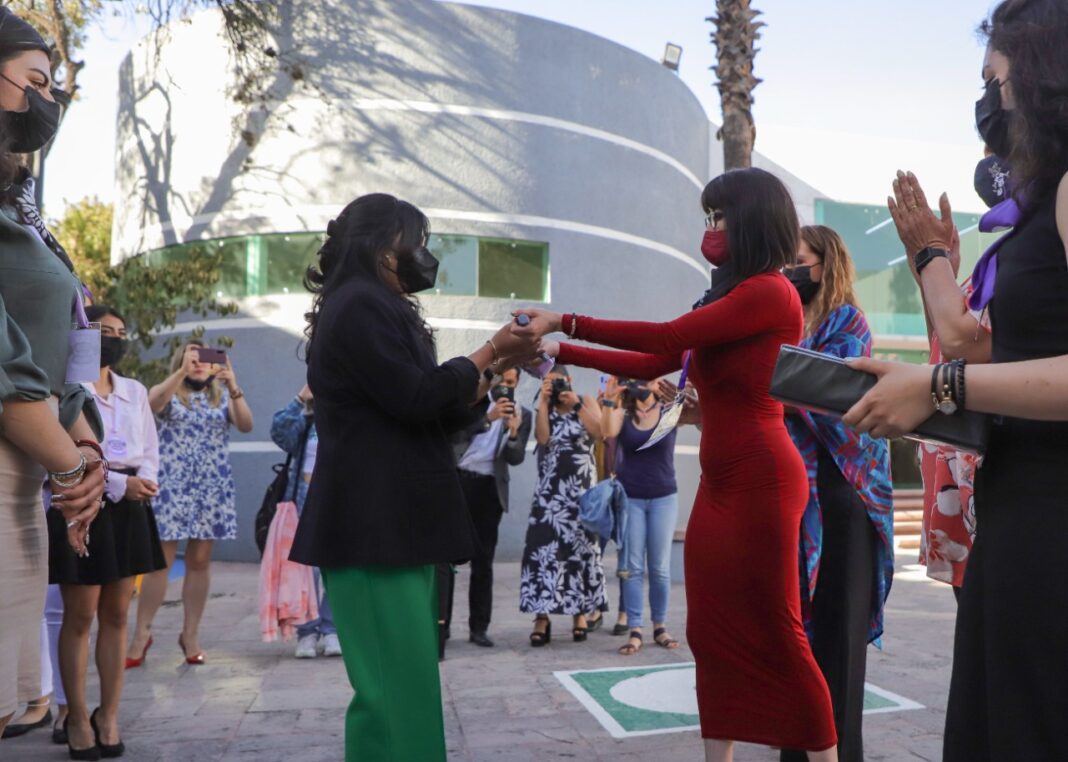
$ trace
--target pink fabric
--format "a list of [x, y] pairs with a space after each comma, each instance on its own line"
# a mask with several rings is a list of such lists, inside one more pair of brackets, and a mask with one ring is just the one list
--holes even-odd
[[318, 605], [314, 591], [313, 568], [288, 560], [298, 522], [297, 510], [293, 502], [278, 503], [276, 514], [270, 526], [260, 570], [259, 607], [262, 641], [269, 642], [277, 640], [280, 634], [285, 641], [293, 640], [297, 626], [319, 617]]

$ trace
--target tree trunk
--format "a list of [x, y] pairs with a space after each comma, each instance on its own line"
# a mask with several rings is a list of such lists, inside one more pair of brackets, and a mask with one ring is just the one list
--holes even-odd
[[718, 137], [723, 141], [724, 155], [725, 170], [750, 167], [756, 134], [752, 113], [753, 90], [761, 82], [752, 74], [756, 51], [755, 44], [760, 36], [759, 29], [765, 24], [755, 20], [761, 12], [750, 8], [750, 0], [716, 0], [716, 16], [705, 19], [716, 26], [710, 37], [717, 50], [717, 65], [712, 68], [718, 79], [723, 121]]

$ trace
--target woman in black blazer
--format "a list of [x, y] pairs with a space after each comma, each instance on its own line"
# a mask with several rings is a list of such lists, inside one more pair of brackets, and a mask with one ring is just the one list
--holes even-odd
[[533, 354], [534, 343], [512, 335], [507, 325], [471, 355], [436, 364], [434, 339], [412, 294], [433, 286], [438, 263], [425, 247], [430, 223], [418, 208], [385, 194], [370, 194], [352, 201], [329, 226], [317, 267], [309, 268], [305, 284], [316, 297], [308, 319], [308, 380], [315, 397], [320, 449], [291, 554], [293, 561], [320, 567], [332, 603], [348, 676], [356, 691], [346, 719], [346, 761], [407, 760], [446, 760], [437, 655], [435, 563], [468, 559], [474, 551], [474, 534], [464, 503], [448, 436], [479, 415], [471, 406], [487, 392], [495, 373]]

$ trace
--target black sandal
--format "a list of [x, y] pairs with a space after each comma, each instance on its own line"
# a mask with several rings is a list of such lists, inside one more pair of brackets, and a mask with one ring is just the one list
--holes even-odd
[[[636, 630], [630, 631], [628, 642], [618, 649], [618, 654], [626, 656], [632, 656], [640, 651], [643, 647], [642, 636], [641, 632]], [[639, 642], [636, 645], [630, 642], [632, 640], [636, 640]]]
[[612, 632], [612, 636], [620, 636], [626, 634], [628, 631], [628, 625], [624, 623], [619, 623], [617, 622], [614, 626]]
[[598, 629], [603, 626], [604, 620], [604, 615], [601, 612], [594, 621], [587, 618], [587, 628], [588, 632], [592, 632]]
[[654, 642], [661, 647], [670, 650], [676, 649], [679, 645], [679, 641], [671, 636], [667, 631], [666, 627], [654, 628]]
[[529, 636], [531, 647], [541, 647], [551, 642], [551, 619], [539, 617], [535, 619], [535, 624], [540, 621], [546, 621], [546, 628], [544, 632], [534, 630]]

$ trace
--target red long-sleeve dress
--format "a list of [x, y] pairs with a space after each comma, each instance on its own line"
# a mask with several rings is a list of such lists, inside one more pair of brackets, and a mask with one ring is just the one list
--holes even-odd
[[721, 299], [666, 324], [577, 318], [575, 338], [631, 351], [617, 352], [562, 344], [558, 360], [563, 364], [592, 367], [615, 375], [651, 379], [679, 370], [685, 350], [692, 350], [690, 377], [700, 397], [703, 423], [700, 451], [701, 480], [686, 533], [684, 557], [688, 614], [686, 634], [697, 665], [697, 688], [702, 737], [819, 751], [837, 744], [829, 691], [806, 640], [800, 613], [798, 554], [799, 526], [809, 493], [804, 464], [784, 425], [783, 407], [767, 393], [780, 345], [800, 342], [804, 315], [796, 289], [778, 272], [750, 277]]

